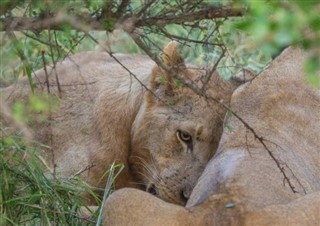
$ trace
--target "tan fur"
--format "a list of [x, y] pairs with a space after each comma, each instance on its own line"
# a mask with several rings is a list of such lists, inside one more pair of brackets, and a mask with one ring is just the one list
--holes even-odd
[[[41, 123], [31, 122], [37, 140], [52, 147], [47, 152], [48, 163], [52, 163], [52, 153], [54, 153], [54, 160], [57, 165], [57, 171], [62, 176], [70, 176], [94, 162], [94, 167], [81, 175], [96, 187], [104, 188], [106, 178], [101, 177], [114, 161], [125, 164], [125, 168], [116, 181], [116, 187], [135, 187], [146, 189], [167, 201], [184, 205], [190, 193], [208, 161], [213, 155], [216, 149], [222, 133], [222, 127], [225, 110], [217, 104], [209, 104], [205, 99], [201, 98], [185, 87], [177, 87], [176, 81], [163, 70], [154, 65], [147, 57], [130, 55], [115, 55], [149, 90], [145, 90], [138, 81], [131, 76], [123, 67], [105, 53], [80, 53], [57, 64], [57, 73], [62, 89], [62, 97], [60, 103], [60, 109], [51, 115], [51, 120]], [[173, 41], [164, 50], [162, 57], [164, 63], [182, 76], [196, 83], [200, 83], [198, 73], [188, 69], [176, 49], [176, 45]], [[211, 95], [228, 103], [235, 86], [223, 80], [219, 76], [215, 76], [207, 91]], [[16, 84], [5, 89], [2, 93], [3, 100], [8, 104], [20, 99], [26, 99], [30, 91], [27, 79], [23, 79]], [[37, 92], [41, 93], [41, 85], [46, 93], [45, 76], [44, 70], [39, 70], [33, 80], [38, 85]], [[52, 68], [48, 67], [50, 90], [51, 94], [58, 96], [55, 74]], [[192, 145], [188, 147], [178, 136], [178, 131], [188, 132], [192, 137]]]
[[286, 50], [252, 81], [237, 89], [231, 98], [231, 108], [263, 138], [267, 146], [278, 160], [285, 171], [296, 192], [291, 190], [280, 171], [263, 146], [241, 122], [233, 116], [228, 123], [233, 129], [225, 130], [215, 156], [211, 159], [195, 187], [185, 208], [166, 203], [149, 194], [133, 189], [122, 189], [112, 194], [105, 204], [104, 215], [104, 225], [248, 225], [252, 226], [259, 225], [305, 225], [315, 226], [320, 224], [320, 119], [320, 91], [304, 82], [303, 63], [309, 54], [297, 48], [290, 47]]

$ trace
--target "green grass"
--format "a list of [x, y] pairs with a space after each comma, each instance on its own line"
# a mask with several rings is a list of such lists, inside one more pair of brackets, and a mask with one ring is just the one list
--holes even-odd
[[[101, 205], [101, 200], [94, 193], [89, 185], [79, 177], [65, 178], [56, 178], [54, 174], [54, 170], [49, 168], [47, 164], [41, 156], [43, 145], [30, 142], [24, 138], [18, 132], [9, 136], [2, 136], [0, 139], [0, 225], [99, 225], [96, 220], [101, 218], [100, 208], [97, 210], [90, 219], [84, 219], [79, 213], [80, 207], [88, 207], [82, 195], [85, 192], [92, 194], [97, 202]], [[119, 172], [123, 166], [113, 165], [107, 173], [110, 175], [107, 183], [104, 200], [109, 195], [112, 188], [112, 184], [116, 176], [115, 169], [120, 168]], [[1, 127], [1, 133], [6, 135], [6, 129]]]

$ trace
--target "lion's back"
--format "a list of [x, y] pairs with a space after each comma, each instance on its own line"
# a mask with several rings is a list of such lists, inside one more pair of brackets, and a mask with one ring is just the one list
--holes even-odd
[[[111, 119], [123, 112], [115, 112], [125, 109], [126, 105], [119, 108], [114, 108], [115, 105], [124, 105], [129, 91], [134, 92], [133, 102], [137, 102], [136, 99], [142, 95], [141, 88], [139, 84], [130, 74], [127, 69], [144, 83], [146, 83], [153, 64], [147, 57], [137, 55], [115, 54], [114, 57], [120, 61], [123, 65], [121, 65], [106, 53], [102, 52], [84, 52], [68, 57], [64, 61], [56, 63], [56, 70], [53, 70], [52, 66], [47, 66], [47, 73], [42, 69], [35, 72], [33, 77], [33, 81], [36, 85], [35, 93], [49, 93], [56, 97], [59, 97], [59, 109], [50, 115], [50, 119], [40, 123], [32, 120], [29, 124], [32, 128], [35, 140], [50, 146], [55, 153], [55, 160], [58, 164], [58, 169], [64, 172], [71, 171], [76, 171], [84, 167], [89, 164], [89, 157], [90, 151], [101, 149], [101, 143], [100, 136], [101, 132], [97, 126], [102, 119], [99, 115], [106, 114], [100, 111], [112, 113], [107, 116]], [[21, 100], [27, 101], [31, 91], [28, 79], [26, 77], [21, 79], [16, 83], [6, 88], [1, 91], [1, 99], [10, 107], [14, 101]], [[46, 80], [46, 75], [48, 75], [49, 87], [48, 91]], [[51, 160], [51, 151], [49, 151], [47, 160]], [[109, 104], [103, 103], [106, 98]], [[109, 127], [107, 132], [112, 133]], [[61, 92], [57, 89], [60, 85]], [[56, 78], [58, 76], [59, 86]], [[122, 89], [122, 93], [118, 91]]]

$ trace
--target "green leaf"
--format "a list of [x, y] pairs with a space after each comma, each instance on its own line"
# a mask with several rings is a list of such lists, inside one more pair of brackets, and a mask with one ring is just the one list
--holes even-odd
[[319, 73], [317, 73], [320, 69], [320, 65], [319, 58], [318, 56], [314, 56], [310, 58], [306, 60], [306, 61], [304, 64], [304, 69], [306, 73], [306, 75], [305, 79], [307, 83], [317, 88], [320, 88], [320, 78]]
[[229, 124], [227, 122], [226, 127], [227, 128], [229, 132], [233, 132], [234, 128]]
[[233, 203], [229, 202], [231, 203], [226, 203], [225, 206], [227, 208], [232, 208], [236, 206], [236, 203]]
[[227, 118], [229, 118], [233, 116], [233, 112], [229, 110], [228, 109], [226, 116], [227, 114]]
[[320, 88], [320, 76], [316, 74], [307, 74], [305, 78], [306, 82], [311, 85], [317, 88]]
[[175, 84], [177, 88], [181, 88], [183, 85], [183, 84], [180, 80], [176, 80]]
[[30, 65], [26, 65], [25, 69], [26, 67], [26, 72], [28, 79], [32, 92], [33, 94], [34, 92], [34, 87], [35, 85], [33, 83], [31, 71], [31, 69]]
[[27, 120], [27, 118], [25, 114], [25, 109], [24, 104], [20, 102], [17, 102], [13, 104], [13, 114], [14, 118], [20, 122], [24, 122], [24, 124]]
[[176, 103], [177, 102], [173, 99], [169, 99], [167, 102], [168, 105], [170, 106], [174, 106]]
[[116, 21], [113, 19], [108, 18], [108, 19], [103, 20], [101, 24], [102, 24], [102, 27], [106, 30], [113, 30], [113, 29], [115, 25]]
[[159, 79], [160, 84], [163, 84], [161, 85], [165, 84], [165, 80], [164, 76], [160, 76]]

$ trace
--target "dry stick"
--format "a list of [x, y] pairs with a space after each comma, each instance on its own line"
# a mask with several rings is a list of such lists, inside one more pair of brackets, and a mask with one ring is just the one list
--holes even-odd
[[[304, 187], [298, 178], [296, 177], [291, 168], [289, 168], [289, 167], [285, 162], [281, 163], [284, 164], [291, 172], [294, 177], [297, 181], [300, 186], [302, 187], [304, 194], [308, 194], [307, 193]], [[283, 148], [278, 144], [277, 143], [270, 140], [264, 138], [264, 141], [267, 142], [268, 142], [274, 145], [279, 148], [283, 151], [285, 151], [285, 149]]]
[[[53, 66], [53, 70], [55, 75], [56, 83], [57, 85], [59, 98], [62, 98], [62, 90], [60, 84], [59, 78], [56, 70], [56, 62], [54, 58], [54, 55], [52, 46], [50, 45], [49, 47], [50, 51], [50, 55], [52, 60]], [[51, 30], [48, 31], [49, 37], [49, 41], [51, 44]]]
[[[57, 216], [56, 195], [57, 197], [56, 184], [56, 180], [57, 182], [56, 175], [56, 168], [57, 166], [55, 162], [55, 155], [54, 150], [50, 147], [51, 152], [52, 154], [53, 174], [53, 185], [52, 183], [53, 191], [53, 223], [52, 221], [53, 226], [57, 225], [56, 224]], [[47, 88], [48, 94], [50, 94], [50, 89], [49, 78], [47, 70], [47, 67], [44, 54], [46, 52], [42, 51], [41, 53], [42, 55], [42, 59], [44, 67], [46, 84]], [[51, 106], [49, 104], [49, 117], [48, 119], [50, 131], [50, 142], [52, 145], [53, 141], [53, 134], [51, 122], [52, 120], [51, 110]], [[50, 44], [50, 49], [53, 62], [54, 66], [54, 71], [55, 69], [55, 63], [53, 58], [53, 54], [52, 47]], [[59, 92], [59, 97], [61, 97], [60, 92], [61, 90], [59, 82], [57, 80], [57, 84]], [[50, 30], [49, 33], [49, 42], [51, 42], [50, 35]]]
[[126, 11], [127, 6], [130, 4], [130, 0], [122, 0], [122, 1], [115, 14], [118, 18], [119, 17], [123, 16], [123, 15]]
[[172, 33], [167, 32], [164, 28], [160, 27], [157, 28], [167, 37], [171, 39], [176, 39], [178, 41], [182, 40], [184, 41], [200, 44], [216, 46], [221, 46], [225, 44], [219, 43], [212, 43], [205, 41], [201, 41], [187, 38], [171, 34]]
[[[55, 45], [59, 48], [56, 48], [57, 54], [59, 59], [61, 55], [61, 50], [60, 52], [61, 49], [64, 50], [59, 44], [57, 38], [57, 33], [58, 32], [54, 31], [54, 39]], [[68, 53], [70, 51], [69, 49]]]
[[202, 89], [201, 89], [194, 84], [189, 81], [185, 81], [183, 78], [166, 66], [156, 57], [152, 54], [149, 50], [142, 42], [137, 35], [130, 33], [129, 34], [140, 48], [144, 50], [149, 57], [154, 60], [157, 64], [173, 77], [180, 80], [181, 82], [192, 90], [197, 94], [215, 102], [219, 104], [224, 108], [232, 113], [239, 121], [243, 123], [243, 124], [254, 136], [263, 146], [267, 151], [269, 155], [276, 164], [278, 168], [284, 177], [284, 179], [288, 184], [293, 193], [297, 193], [294, 186], [293, 185], [287, 175], [284, 168], [283, 168], [278, 160], [267, 146], [264, 141], [264, 138], [258, 135], [252, 127], [247, 123], [237, 114], [233, 111], [232, 111], [230, 107], [226, 105], [221, 101], [215, 98], [207, 96], [206, 94], [202, 92]]
[[234, 17], [232, 16], [238, 17], [243, 15], [243, 11], [225, 7], [218, 8], [214, 7], [207, 7], [207, 8], [200, 10], [196, 12], [191, 12], [183, 13], [179, 15], [172, 15], [151, 17], [147, 18], [139, 19], [135, 25], [137, 26], [135, 27], [146, 26], [154, 25], [159, 26], [163, 26], [169, 24], [182, 24], [188, 22], [192, 22], [197, 20], [210, 19], [217, 18]]
[[[119, 65], [129, 73], [131, 80], [131, 76], [147, 91], [151, 93], [158, 101], [167, 106], [170, 106], [173, 107], [163, 100], [156, 94], [151, 90], [142, 82], [140, 80], [137, 76], [133, 73], [118, 59], [113, 55], [113, 53], [100, 44], [98, 40], [97, 40], [92, 36], [88, 33], [87, 35], [105, 51], [109, 54], [109, 56], [113, 58]], [[173, 108], [174, 111], [179, 112], [179, 110], [175, 108]]]
[[151, 90], [142, 82], [138, 79], [136, 75], [129, 70], [121, 61], [114, 56], [112, 52], [108, 50], [104, 47], [92, 36], [88, 33], [87, 35], [96, 43], [102, 47], [109, 55], [111, 57], [122, 67], [128, 72], [130, 76], [132, 76], [138, 81], [140, 85], [148, 91], [156, 98], [161, 102], [165, 104], [168, 104], [160, 98]]
[[[53, 173], [53, 182], [52, 186], [53, 190], [53, 226], [57, 225], [56, 224], [57, 214], [56, 197], [57, 195], [56, 186], [56, 170], [55, 155], [54, 151], [50, 146], [49, 150], [50, 148], [52, 155]], [[48, 76], [46, 63], [44, 53], [46, 52], [42, 51], [41, 51], [45, 74], [46, 85], [48, 94], [50, 94], [50, 86]], [[48, 120], [50, 132], [50, 142], [52, 145], [53, 141], [53, 132], [51, 123], [52, 119], [51, 111], [51, 107], [49, 104], [49, 115]]]
[[[1, 25], [0, 31], [18, 31], [25, 30], [40, 31], [49, 29], [54, 30], [62, 30], [65, 24], [69, 24], [74, 28], [81, 31], [98, 30], [105, 30], [104, 26], [101, 25], [99, 19], [93, 18], [80, 21], [85, 17], [76, 15], [72, 17], [58, 12], [56, 15], [44, 18], [40, 17], [10, 17], [0, 18]], [[142, 18], [140, 16], [145, 11], [141, 10], [138, 14], [134, 14], [129, 18], [123, 18], [118, 19], [113, 13], [108, 18], [121, 22], [122, 19], [128, 20], [130, 19], [134, 21], [134, 27], [154, 26], [163, 26], [169, 24], [181, 24], [198, 20], [231, 17], [238, 17], [243, 15], [244, 11], [225, 7], [220, 8], [212, 7], [205, 7], [207, 8], [194, 12], [187, 12], [176, 15], [167, 15]], [[101, 15], [100, 19], [107, 15], [105, 10]], [[154, 1], [151, 1], [151, 4], [145, 4], [147, 10]]]
[[[212, 97], [204, 96], [205, 98], [210, 99], [219, 104], [224, 108], [232, 113], [238, 120], [242, 122], [245, 127], [253, 134], [255, 138], [259, 140], [259, 141], [264, 147], [267, 151], [269, 155], [274, 161], [284, 177], [284, 180], [287, 181], [288, 184], [293, 193], [297, 193], [294, 186], [293, 185], [285, 172], [285, 170], [281, 165], [279, 161], [274, 155], [272, 152], [267, 146], [264, 141], [264, 139], [263, 137], [258, 135], [253, 128], [238, 115], [238, 114], [231, 110], [232, 109], [220, 101]], [[200, 95], [202, 94], [197, 94]], [[291, 170], [289, 167], [288, 168]]]
[[69, 180], [75, 178], [75, 177], [80, 175], [84, 172], [87, 171], [96, 166], [96, 164], [94, 163], [90, 163], [92, 164], [87, 165], [85, 168], [81, 169], [73, 175], [68, 178]]
[[201, 90], [202, 93], [205, 93], [207, 86], [209, 82], [209, 81], [214, 73], [217, 69], [217, 67], [220, 62], [224, 56], [226, 51], [226, 48], [221, 46], [221, 47], [223, 50], [222, 54], [221, 55], [218, 60], [217, 60], [207, 76], [204, 77], [204, 80]]
[[147, 13], [148, 7], [149, 9], [152, 5], [153, 4], [154, 4], [156, 0], [149, 0], [137, 14], [137, 17], [142, 17], [140, 16], [145, 15], [146, 11]]
[[[157, 25], [157, 26], [169, 24], [180, 24], [197, 20], [217, 18], [223, 18], [233, 16], [242, 16], [243, 12], [240, 10], [234, 10], [230, 8], [209, 8], [201, 11], [172, 16], [144, 18], [131, 17], [134, 27]], [[54, 17], [49, 19], [32, 18], [18, 17], [2, 18], [3, 25], [0, 29], [5, 30], [24, 30], [26, 29], [41, 30], [49, 28], [54, 29], [61, 29], [61, 25], [68, 22], [75, 28], [86, 32], [87, 29], [79, 27], [79, 24], [67, 17], [59, 18]], [[141, 41], [138, 36], [131, 31], [125, 30], [133, 39], [139, 47], [143, 49], [150, 58], [156, 62], [159, 66], [165, 70], [172, 76], [180, 81], [199, 95], [204, 96], [200, 88], [190, 81], [186, 81], [170, 68], [163, 64], [161, 60], [153, 55], [145, 45]], [[291, 189], [295, 193], [295, 189], [279, 162], [273, 154], [268, 148], [264, 142], [263, 137], [258, 136], [254, 130], [240, 117], [227, 106], [217, 99], [211, 97], [212, 100], [222, 105], [226, 109], [233, 113], [235, 117], [241, 121], [254, 135], [265, 148], [272, 159], [276, 162], [277, 166], [280, 170]], [[107, 51], [112, 58], [118, 63], [145, 88], [150, 91], [144, 84], [140, 82], [138, 78], [115, 57], [114, 57], [112, 53]], [[93, 28], [98, 30], [103, 28], [97, 21], [93, 20], [88, 23]], [[93, 37], [89, 35], [92, 39], [96, 41]], [[153, 92], [151, 93], [157, 97]]]
[[[67, 50], [64, 56], [63, 60], [71, 54], [75, 54], [74, 53], [73, 49], [80, 44], [80, 42], [86, 37], [85, 33], [78, 41], [77, 39], [77, 42], [70, 47], [68, 51]], [[57, 39], [55, 36], [55, 40], [57, 43]]]
[[25, 36], [38, 42], [48, 46], [51, 45], [52, 45], [56, 48], [62, 48], [59, 46], [55, 46], [54, 44], [47, 42], [44, 41], [39, 38], [32, 35], [28, 34], [28, 32], [22, 31], [22, 34]]
[[173, 67], [168, 67], [157, 57], [148, 49], [140, 39], [138, 35], [134, 34], [131, 32], [127, 32], [132, 38], [139, 47], [144, 50], [144, 51], [153, 61], [167, 72], [174, 78], [179, 80], [185, 85], [191, 88], [197, 92], [195, 93], [200, 93], [201, 91], [201, 90], [193, 81], [189, 80], [187, 81], [184, 79], [173, 70]]
[[48, 94], [50, 94], [50, 86], [48, 76], [46, 64], [44, 53], [44, 51], [41, 51], [41, 54], [44, 68], [45, 74], [45, 80]]
[[246, 129], [245, 137], [246, 139], [246, 148], [248, 152], [250, 157], [252, 158], [252, 157], [251, 153], [249, 149], [248, 136], [248, 129]]
[[100, 13], [99, 19], [105, 19], [110, 18], [115, 16], [113, 12], [112, 11], [113, 6], [114, 2], [114, 0], [108, 0], [107, 2], [106, 0], [106, 4], [102, 7], [101, 15]]

